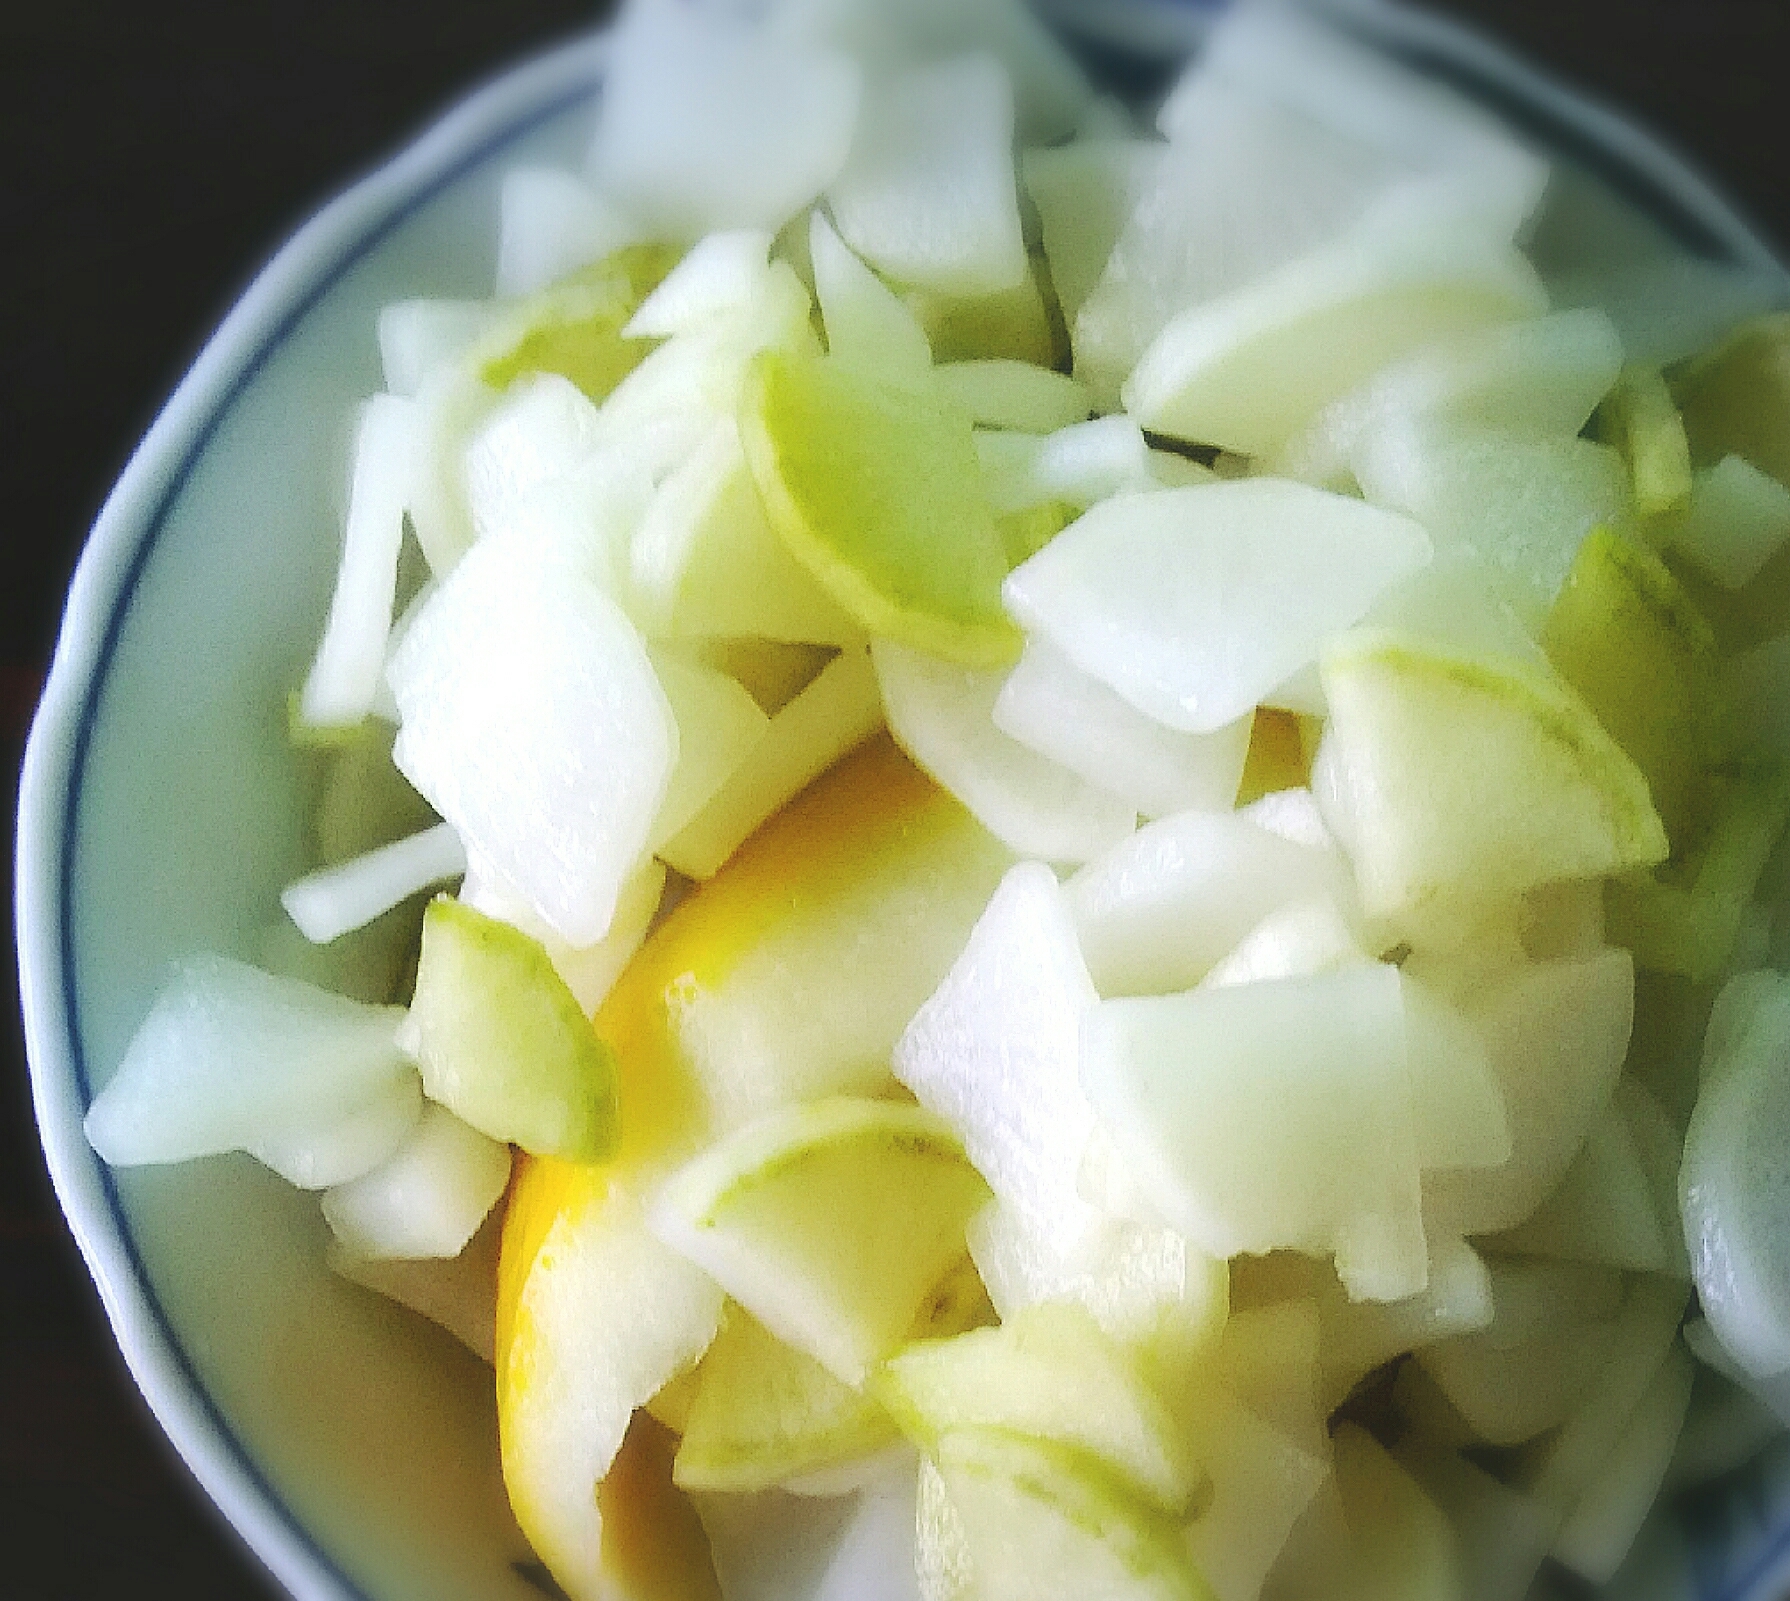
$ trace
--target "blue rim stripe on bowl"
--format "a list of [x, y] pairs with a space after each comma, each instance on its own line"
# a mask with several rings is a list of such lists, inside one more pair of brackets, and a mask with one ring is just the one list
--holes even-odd
[[[52, 923], [58, 952], [60, 1016], [51, 1020], [33, 983], [24, 1008], [34, 1047], [56, 1041], [82, 1109], [92, 1101], [91, 1074], [81, 1033], [73, 900], [80, 811], [91, 742], [113, 662], [139, 583], [192, 470], [234, 405], [294, 330], [346, 273], [441, 190], [546, 123], [595, 97], [601, 56], [582, 39], [518, 68], [450, 113], [406, 149], [397, 170], [368, 178], [325, 208], [274, 256], [175, 392], [100, 516], [73, 593], [103, 582], [112, 507], [126, 499], [133, 478], [178, 451], [129, 552], [89, 665], [75, 663], [70, 640], [62, 640], [30, 742], [21, 796], [58, 776], [64, 779], [55, 856]], [[345, 1601], [366, 1601], [365, 1594], [314, 1541], [264, 1474], [205, 1386], [151, 1286], [112, 1171], [90, 1151], [56, 1152], [45, 1139], [53, 1180], [60, 1194], [86, 1180], [98, 1182], [110, 1239], [79, 1239], [138, 1386], [160, 1366], [170, 1368], [181, 1392], [150, 1403], [159, 1421], [214, 1501], [272, 1514], [244, 1538], [283, 1584], [313, 1594], [320, 1579]], [[57, 714], [81, 665], [88, 670], [62, 775], [42, 772], [56, 754], [46, 747], [67, 726]], [[214, 1481], [182, 1444], [196, 1432], [222, 1443], [241, 1486]], [[262, 333], [252, 332], [256, 298], [283, 301], [274, 279], [298, 275], [308, 286]], [[36, 927], [42, 909], [20, 835], [18, 918], [22, 934]], [[215, 362], [228, 374], [214, 379], [206, 368]], [[122, 1283], [110, 1270], [121, 1263], [128, 1276]], [[469, 145], [467, 127], [481, 130]]]
[[[96, 1191], [105, 1204], [103, 1224], [76, 1232], [135, 1378], [164, 1381], [153, 1410], [201, 1483], [279, 1580], [297, 1593], [367, 1600], [286, 1507], [206, 1390], [147, 1281], [112, 1174], [84, 1144], [79, 1115], [90, 1098], [86, 1055], [80, 1035], [72, 907], [77, 825], [86, 760], [108, 673], [142, 573], [193, 466], [229, 410], [278, 347], [337, 281], [407, 217], [467, 171], [596, 92], [601, 57], [588, 41], [578, 41], [518, 68], [451, 111], [397, 158], [326, 207], [273, 258], [204, 349], [139, 448], [99, 517], [71, 590], [68, 617], [104, 616], [103, 630], [69, 628], [60, 642], [24, 763], [16, 883], [21, 948], [39, 948], [52, 933], [60, 970], [50, 976], [20, 971], [35, 1094], [53, 1181], [63, 1197]], [[1460, 24], [1371, 0], [1332, 0], [1331, 13], [1390, 50], [1478, 91], [1610, 180], [1685, 237], [1745, 264], [1782, 272], [1771, 250], [1719, 190], [1629, 119], [1571, 90]], [[1222, 0], [1043, 0], [1052, 18], [1141, 67], [1196, 38]], [[1725, 1591], [1712, 1591], [1709, 1601], [1744, 1601], [1790, 1557], [1790, 1523], [1784, 1524]], [[59, 819], [50, 850], [27, 851], [26, 817]], [[223, 1443], [229, 1462], [201, 1471], [197, 1446], [206, 1438]], [[146, 519], [129, 518], [125, 503], [143, 498], [154, 507]]]

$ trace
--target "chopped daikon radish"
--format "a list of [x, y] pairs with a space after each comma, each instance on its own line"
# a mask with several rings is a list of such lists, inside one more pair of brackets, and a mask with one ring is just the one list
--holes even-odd
[[748, 310], [763, 293], [770, 266], [771, 235], [763, 230], [743, 229], [709, 234], [696, 243], [644, 301], [622, 331], [624, 339], [661, 338], [692, 331], [719, 314]]
[[1024, 188], [1039, 213], [1043, 247], [1061, 309], [1070, 326], [1101, 276], [1125, 225], [1144, 195], [1164, 152], [1156, 141], [1114, 138], [1083, 139], [1057, 147], [1025, 150], [1020, 160]]
[[1083, 1029], [1083, 1088], [1165, 1217], [1201, 1248], [1221, 1256], [1288, 1248], [1335, 1254], [1338, 1276], [1358, 1299], [1393, 1300], [1422, 1291], [1428, 1272], [1418, 1185], [1419, 1150], [1405, 1063], [1405, 1008], [1397, 969], [1365, 963], [1332, 974], [1101, 1003]]
[[1149, 819], [1188, 809], [1224, 811], [1234, 802], [1246, 758], [1251, 722], [1247, 716], [1211, 733], [1191, 734], [1167, 727], [1135, 709], [1104, 684], [1086, 675], [1045, 640], [1034, 639], [1002, 686], [992, 712], [995, 726], [1035, 751], [1122, 798]]
[[627, 7], [611, 41], [591, 165], [600, 193], [617, 201], [649, 236], [694, 239], [720, 228], [759, 228], [776, 231], [818, 197], [844, 165], [857, 122], [862, 73], [850, 59], [830, 49], [793, 42], [692, 7], [641, 2]]
[[1334, 849], [1291, 841], [1237, 813], [1187, 811], [1150, 823], [1078, 872], [1065, 887], [1090, 972], [1102, 996], [1166, 994], [1191, 988], [1276, 908], [1320, 892], [1343, 902], [1352, 898], [1345, 865]]
[[1571, 437], [1579, 434], [1622, 371], [1622, 344], [1607, 314], [1592, 308], [1486, 328], [1420, 351], [1381, 370], [1359, 388], [1331, 403], [1288, 448], [1283, 465], [1291, 476], [1326, 484], [1359, 457], [1368, 439], [1381, 430], [1425, 422], [1494, 430], [1528, 438]]
[[1099, 1000], [1080, 955], [1074, 930], [1054, 874], [1039, 862], [1017, 865], [1004, 877], [943, 984], [917, 1012], [896, 1046], [892, 1064], [896, 1077], [958, 1133], [971, 1160], [1003, 1202], [1017, 1209], [1067, 1253], [1099, 1223], [1098, 1213], [1078, 1194], [1077, 1177], [1095, 1119], [1079, 1084], [1077, 1069], [1081, 1020]]
[[1709, 1024], [1702, 1066], [1702, 1086], [1686, 1137], [1680, 1188], [1685, 1231], [1703, 1315], [1728, 1353], [1751, 1380], [1768, 1380], [1790, 1370], [1790, 1277], [1783, 1265], [1790, 1234], [1783, 1221], [1787, 1197], [1782, 1168], [1771, 1153], [1785, 1124], [1787, 1077], [1783, 1070], [1785, 1041], [1790, 1038], [1790, 981], [1775, 973], [1757, 972], [1735, 977], [1722, 991]]
[[452, 1257], [461, 1253], [509, 1182], [511, 1159], [509, 1148], [467, 1126], [442, 1106], [427, 1106], [411, 1135], [385, 1163], [349, 1183], [326, 1191], [322, 1203], [325, 1218], [344, 1247], [362, 1257]]
[[844, 650], [772, 718], [766, 732], [707, 805], [677, 835], [664, 842], [658, 853], [667, 864], [694, 879], [710, 878], [749, 835], [806, 786], [882, 726], [882, 704], [877, 679], [867, 651], [861, 648]]
[[1512, 1158], [1499, 1168], [1458, 1171], [1436, 1169], [1425, 1176], [1426, 1214], [1436, 1226], [1457, 1234], [1478, 1235], [1512, 1227], [1529, 1217], [1566, 1174], [1614, 1090], [1628, 1046], [1633, 1017], [1633, 963], [1625, 951], [1607, 949], [1590, 957], [1530, 964], [1486, 987], [1469, 1009], [1502, 1092], [1512, 1143]]
[[320, 869], [294, 882], [281, 893], [282, 904], [300, 931], [312, 943], [325, 944], [368, 923], [416, 893], [466, 872], [466, 852], [451, 826], [443, 823], [334, 867]]
[[418, 446], [418, 423], [413, 405], [392, 395], [378, 395], [363, 405], [356, 432], [352, 476], [337, 585], [318, 650], [300, 695], [299, 712], [304, 722], [315, 727], [339, 727], [357, 723], [370, 712], [378, 691], [392, 620], [405, 513], [413, 494]]
[[413, 1073], [395, 1043], [402, 1009], [353, 1002], [296, 980], [278, 977], [221, 956], [192, 957], [178, 964], [129, 1043], [117, 1072], [94, 1099], [83, 1126], [91, 1144], [112, 1165], [172, 1162], [249, 1147], [257, 1142], [304, 1137], [358, 1112], [375, 1094]]
[[595, 263], [619, 248], [642, 242], [642, 230], [571, 172], [545, 167], [516, 167], [505, 173], [500, 193], [496, 289], [498, 296], [511, 297], [534, 294], [582, 267]]
[[963, 409], [981, 426], [1049, 433], [1087, 420], [1092, 409], [1091, 396], [1074, 379], [1049, 369], [1013, 360], [983, 359], [947, 363], [935, 371], [943, 395]]
[[1148, 346], [1122, 389], [1126, 406], [1145, 428], [1255, 456], [1277, 453], [1324, 408], [1387, 364], [1439, 339], [1545, 312], [1546, 295], [1526, 260], [1513, 247], [1488, 241], [1451, 215], [1447, 201], [1416, 184], [1388, 194], [1363, 220], [1336, 241], [1220, 298], [1175, 315]]
[[1730, 455], [1694, 477], [1692, 496], [1682, 524], [1671, 533], [1673, 546], [1728, 588], [1739, 588], [1752, 580], [1790, 536], [1790, 490], [1739, 456]]
[[539, 919], [521, 898], [481, 863], [471, 862], [459, 898], [485, 915], [516, 926], [540, 942], [557, 971], [587, 1016], [593, 1014], [643, 941], [664, 897], [666, 869], [660, 862], [648, 860], [623, 883], [610, 929], [596, 944], [579, 948], [569, 946]]
[[1351, 461], [1351, 467], [1368, 500], [1420, 521], [1442, 548], [1467, 547], [1495, 570], [1515, 580], [1529, 619], [1535, 624], [1565, 578], [1585, 536], [1596, 526], [1617, 521], [1629, 505], [1628, 474], [1620, 456], [1609, 447], [1571, 436], [1537, 439], [1466, 428], [1421, 424], [1380, 430]]
[[648, 839], [649, 849], [657, 849], [676, 836], [712, 801], [766, 734], [770, 720], [740, 684], [719, 671], [665, 649], [652, 651], [653, 666], [677, 725], [679, 757]]
[[1013, 153], [1014, 114], [1011, 84], [1001, 63], [986, 55], [970, 55], [896, 74], [868, 91], [849, 161], [828, 190], [829, 205], [841, 236], [869, 264], [898, 283], [956, 295], [992, 294], [1023, 283], [1028, 267], [1018, 205]]
[[925, 330], [910, 309], [842, 240], [818, 208], [811, 222], [810, 247], [817, 299], [820, 305], [830, 356], [865, 366], [881, 378], [922, 383], [932, 369], [932, 355]]
[[1137, 816], [1133, 805], [1022, 745], [997, 729], [992, 714], [1005, 674], [964, 667], [878, 637], [870, 649], [891, 731], [916, 762], [963, 802], [987, 829], [1017, 853], [1055, 862], [1084, 862], [1133, 832]]
[[377, 335], [386, 390], [395, 395], [414, 399], [429, 376], [471, 348], [492, 324], [494, 310], [488, 302], [435, 299], [415, 299], [389, 303], [378, 312]]
[[424, 1107], [421, 1087], [415, 1075], [403, 1075], [383, 1082], [361, 1106], [321, 1127], [296, 1134], [274, 1134], [254, 1142], [249, 1153], [298, 1189], [323, 1190], [358, 1178], [390, 1158], [412, 1131]]
[[495, 869], [562, 938], [572, 945], [591, 945], [607, 932], [620, 886], [641, 855], [677, 758], [677, 726], [638, 635], [616, 604], [595, 585], [571, 573], [531, 570], [508, 563], [500, 544], [482, 543], [462, 560], [411, 627], [389, 669], [402, 719], [393, 759], [467, 846]]
[[1317, 654], [1326, 637], [1356, 622], [1386, 587], [1427, 563], [1431, 544], [1423, 530], [1406, 518], [1284, 480], [1263, 479], [1116, 496], [1099, 504], [1008, 577], [1003, 595], [1023, 627], [1044, 637], [1090, 675], [1108, 684], [1139, 710], [1177, 729], [1205, 733], [1233, 722]]
[[598, 409], [571, 381], [555, 373], [541, 373], [515, 383], [492, 414], [483, 422], [466, 447], [464, 468], [467, 500], [475, 529], [482, 538], [503, 527], [513, 506], [541, 483], [570, 472], [590, 455], [598, 440]]
[[1552, 1551], [1569, 1568], [1595, 1585], [1609, 1582], [1628, 1555], [1665, 1479], [1689, 1406], [1695, 1366], [1687, 1351], [1675, 1345], [1626, 1425], [1595, 1482], [1574, 1507], [1557, 1538]]

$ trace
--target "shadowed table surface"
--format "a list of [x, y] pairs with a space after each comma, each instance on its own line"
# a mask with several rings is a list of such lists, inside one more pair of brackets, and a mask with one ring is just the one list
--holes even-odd
[[[602, 7], [565, 0], [310, 0], [185, 0], [180, 6], [75, 0], [10, 7], [0, 25], [0, 203], [5, 251], [0, 256], [0, 436], [9, 468], [0, 537], [0, 742], [14, 772], [78, 546], [111, 481], [194, 353], [254, 271], [315, 205], [391, 151], [457, 93], [500, 65], [588, 24]], [[0, 1594], [14, 1601], [76, 1601], [120, 1595], [263, 1601], [278, 1589], [223, 1526], [165, 1443], [130, 1384], [48, 1187], [31, 1124], [14, 1004], [0, 1062]], [[1606, 99], [1631, 109], [1716, 176], [1773, 239], [1790, 241], [1790, 146], [1783, 137], [1783, 75], [1790, 52], [1790, 8], [1775, 0], [1450, 0], [1434, 8], [1469, 19]]]

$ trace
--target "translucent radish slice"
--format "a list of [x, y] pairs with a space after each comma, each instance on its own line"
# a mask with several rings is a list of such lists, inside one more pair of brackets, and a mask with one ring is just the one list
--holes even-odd
[[1164, 151], [1157, 141], [1116, 138], [1082, 138], [1059, 147], [1025, 150], [1020, 161], [1025, 190], [1039, 214], [1043, 246], [1065, 320], [1074, 328], [1077, 314], [1100, 278], [1129, 217], [1145, 193]]
[[1585, 308], [1483, 330], [1419, 352], [1375, 374], [1365, 385], [1326, 408], [1288, 449], [1284, 463], [1292, 476], [1324, 484], [1347, 468], [1365, 440], [1381, 428], [1425, 420], [1492, 429], [1528, 438], [1577, 436], [1622, 372], [1623, 352], [1619, 335], [1606, 312]]
[[[982, 431], [975, 436], [991, 500], [1001, 512], [1022, 511], [1059, 501], [1082, 510], [1121, 492], [1155, 489], [1162, 483], [1157, 452], [1150, 450], [1140, 429], [1130, 418], [1116, 414], [1071, 424], [1045, 436], [1016, 432]], [[1198, 481], [1210, 481], [1210, 475], [1195, 463], [1184, 463]]]
[[1088, 420], [1093, 400], [1086, 388], [1066, 375], [1027, 362], [988, 359], [951, 362], [937, 368], [936, 376], [943, 393], [982, 426], [1048, 433]]
[[932, 355], [925, 331], [912, 312], [841, 239], [819, 210], [814, 212], [810, 229], [810, 256], [830, 355], [862, 365], [889, 380], [923, 382], [932, 369]]
[[714, 798], [766, 734], [770, 720], [738, 682], [716, 670], [663, 648], [652, 651], [653, 666], [677, 724], [679, 756], [648, 839], [649, 849], [656, 849], [680, 833]]
[[1262, 479], [1124, 495], [1100, 503], [1009, 576], [1003, 594], [1014, 617], [1143, 712], [1176, 729], [1207, 733], [1235, 721], [1315, 656], [1322, 640], [1360, 619], [1383, 590], [1430, 560], [1430, 538], [1410, 519], [1287, 481]]
[[641, 856], [678, 754], [676, 723], [633, 624], [598, 586], [571, 573], [517, 568], [498, 544], [483, 542], [465, 557], [411, 626], [389, 669], [402, 720], [393, 759], [467, 845], [490, 864], [569, 945], [592, 945], [607, 932], [621, 885]]
[[683, 7], [632, 7], [612, 37], [591, 165], [599, 190], [639, 221], [647, 236], [694, 239], [721, 228], [763, 228], [774, 232], [818, 197], [844, 165], [857, 123], [862, 75], [843, 54], [746, 27], [714, 13]]
[[573, 173], [546, 167], [516, 167], [505, 173], [500, 193], [496, 293], [502, 297], [519, 297], [540, 291], [579, 268], [593, 264], [621, 247], [643, 241], [642, 230]]
[[1065, 887], [1089, 969], [1102, 996], [1164, 994], [1192, 988], [1272, 911], [1318, 893], [1347, 903], [1350, 896], [1346, 866], [1335, 851], [1288, 840], [1239, 814], [1188, 811], [1151, 823], [1078, 872]]
[[572, 471], [592, 454], [598, 439], [597, 408], [573, 383], [558, 374], [543, 373], [517, 381], [468, 443], [465, 455], [464, 476], [468, 505], [475, 529], [482, 538], [503, 527], [513, 506], [538, 485]]
[[703, 809], [680, 832], [660, 846], [660, 857], [676, 870], [696, 879], [711, 877], [750, 834], [818, 776], [883, 725], [880, 690], [867, 651], [861, 648], [843, 651], [773, 717], [762, 738]]
[[1234, 801], [1250, 741], [1249, 717], [1208, 734], [1191, 734], [1169, 728], [1142, 714], [1104, 684], [1084, 673], [1045, 641], [1034, 639], [1002, 686], [992, 711], [995, 726], [1035, 751], [1122, 798], [1149, 819], [1188, 809], [1227, 811]]
[[1679, 1188], [1686, 1237], [1702, 1312], [1725, 1349], [1750, 1379], [1765, 1380], [1790, 1371], [1790, 1176], [1782, 1152], [1782, 1131], [1790, 1122], [1790, 978], [1759, 971], [1732, 980], [1719, 997], [1706, 1039], [1702, 1088], [1687, 1132]]
[[96, 1097], [84, 1123], [87, 1137], [99, 1154], [114, 1166], [178, 1161], [247, 1147], [263, 1141], [302, 1136], [357, 1112], [376, 1093], [413, 1073], [395, 1044], [402, 1009], [362, 1005], [292, 979], [273, 976], [227, 958], [207, 955], [180, 962], [128, 1046], [116, 1074]]
[[1287, 1249], [1334, 1254], [1338, 1275], [1355, 1299], [1394, 1300], [1422, 1291], [1428, 1273], [1418, 1185], [1418, 1145], [1405, 1062], [1406, 1027], [1398, 971], [1378, 963], [1333, 973], [1167, 996], [1102, 1002], [1083, 1027], [1082, 1086], [1120, 1149], [1169, 1222], [1215, 1257]]
[[321, 1128], [298, 1135], [277, 1135], [255, 1142], [249, 1153], [298, 1189], [319, 1190], [353, 1181], [388, 1160], [412, 1133], [424, 1107], [420, 1084], [414, 1076], [401, 1076], [382, 1084], [362, 1106]]
[[368, 923], [416, 893], [465, 873], [466, 853], [452, 827], [445, 822], [335, 867], [323, 869], [297, 880], [281, 893], [281, 901], [296, 927], [314, 944], [325, 944]]
[[768, 270], [772, 236], [763, 230], [747, 229], [710, 233], [696, 243], [638, 309], [622, 331], [624, 339], [663, 338], [694, 330], [706, 321], [723, 313], [744, 311], [763, 293]]
[[355, 724], [370, 712], [378, 692], [392, 619], [405, 513], [413, 494], [418, 448], [418, 420], [413, 405], [393, 395], [378, 395], [363, 405], [357, 425], [352, 476], [337, 584], [323, 635], [300, 696], [299, 709], [303, 722], [316, 727], [337, 727]]
[[1683, 523], [1672, 535], [1673, 546], [1728, 588], [1739, 588], [1754, 578], [1790, 536], [1790, 490], [1740, 457], [1730, 455], [1695, 477], [1691, 501]]
[[489, 302], [434, 299], [415, 299], [388, 304], [379, 311], [377, 334], [386, 389], [392, 394], [409, 398], [417, 396], [429, 376], [465, 352], [490, 327], [494, 314]]
[[888, 1475], [870, 1487], [860, 1497], [814, 1594], [813, 1601], [922, 1601], [916, 1564], [917, 1466], [908, 1454]]
[[899, 283], [962, 296], [992, 294], [1021, 285], [1029, 271], [1018, 205], [1013, 153], [1014, 111], [1011, 85], [1004, 67], [988, 56], [970, 55], [890, 76], [867, 95], [849, 160], [827, 193], [840, 236], [870, 265]]
[[954, 795], [1002, 842], [1018, 854], [1052, 862], [1084, 862], [1130, 834], [1137, 823], [1134, 806], [1032, 751], [996, 728], [991, 715], [1005, 675], [960, 666], [879, 638], [870, 647], [891, 731], [913, 759]]
[[1055, 875], [1036, 862], [1017, 865], [1003, 879], [946, 979], [916, 1014], [894, 1049], [895, 1076], [957, 1132], [969, 1157], [996, 1193], [1066, 1252], [1099, 1224], [1099, 1215], [1080, 1195], [1076, 1182], [1095, 1119], [1077, 1077], [1082, 1017], [1097, 1003]]
[[349, 1251], [366, 1258], [456, 1257], [466, 1246], [507, 1186], [511, 1164], [510, 1148], [477, 1132], [444, 1108], [431, 1104], [426, 1108], [409, 1137], [385, 1163], [349, 1183], [324, 1192], [323, 1213], [336, 1237]]

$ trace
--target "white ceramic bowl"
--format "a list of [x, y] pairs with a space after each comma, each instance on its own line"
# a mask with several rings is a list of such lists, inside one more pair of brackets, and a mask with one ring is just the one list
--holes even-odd
[[[400, 295], [489, 293], [498, 171], [515, 159], [572, 161], [582, 146], [601, 69], [601, 46], [585, 43], [525, 64], [472, 96], [398, 157], [323, 211], [277, 255], [220, 327], [137, 451], [98, 520], [78, 570], [22, 780], [17, 885], [22, 990], [37, 1112], [53, 1178], [133, 1374], [163, 1427], [210, 1495], [283, 1584], [302, 1597], [539, 1601], [528, 1550], [509, 1518], [499, 1484], [489, 1374], [450, 1339], [325, 1271], [317, 1206], [245, 1158], [112, 1174], [85, 1144], [80, 1121], [173, 956], [205, 948], [251, 956], [299, 859], [305, 796], [282, 734], [285, 694], [307, 663], [333, 571], [339, 448], [351, 403], [378, 386], [373, 313]], [[1443, 71], [1614, 181], [1643, 208], [1721, 258], [1771, 268], [1770, 252], [1709, 184], [1634, 127], [1449, 23], [1359, 0], [1347, 12], [1360, 30]], [[1780, 1453], [1665, 1525], [1657, 1560], [1669, 1594], [1709, 1601], [1772, 1601], [1790, 1578], [1790, 1465]], [[1208, 9], [1187, 0], [1047, 0], [1046, 10], [1099, 42], [1106, 61], [1144, 63], [1189, 48]]]

